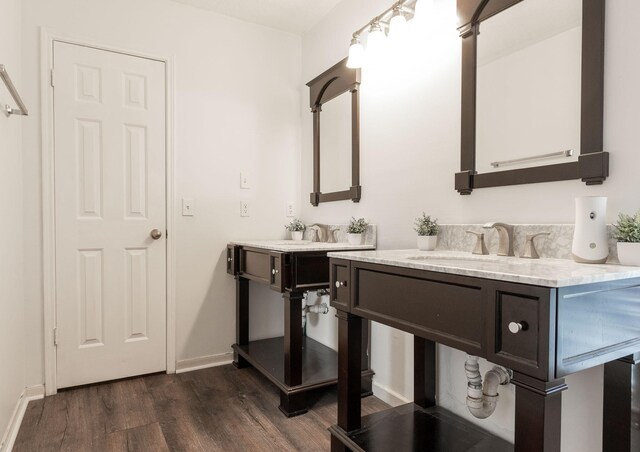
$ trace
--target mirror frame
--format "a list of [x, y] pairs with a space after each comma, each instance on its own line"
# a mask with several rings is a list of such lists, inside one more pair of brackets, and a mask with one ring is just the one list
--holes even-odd
[[[310, 107], [313, 114], [313, 191], [310, 195], [310, 201], [313, 206], [317, 206], [321, 202], [327, 202], [345, 200], [360, 201], [361, 197], [359, 162], [360, 157], [359, 108], [359, 88], [361, 76], [361, 69], [351, 69], [346, 66], [347, 58], [341, 61], [306, 84], [310, 89]], [[321, 114], [323, 104], [347, 92], [351, 92], [352, 152], [352, 184], [347, 190], [328, 193], [322, 193], [320, 183], [320, 155], [321, 149], [320, 136]]]
[[577, 162], [564, 163], [478, 174], [476, 170], [476, 93], [477, 43], [481, 22], [524, 0], [457, 0], [460, 36], [462, 40], [461, 149], [460, 172], [455, 174], [455, 189], [462, 195], [467, 195], [477, 188], [493, 187], [567, 180], [580, 179], [588, 185], [600, 185], [609, 175], [609, 152], [603, 152], [604, 63], [605, 0], [582, 0], [582, 33], [580, 154]]

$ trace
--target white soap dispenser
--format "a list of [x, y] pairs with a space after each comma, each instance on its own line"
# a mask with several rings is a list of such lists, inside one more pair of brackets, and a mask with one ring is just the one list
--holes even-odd
[[606, 217], [607, 197], [587, 196], [575, 198], [575, 225], [572, 249], [572, 256], [575, 261], [581, 263], [600, 264], [606, 262], [609, 254], [608, 242], [606, 224]]

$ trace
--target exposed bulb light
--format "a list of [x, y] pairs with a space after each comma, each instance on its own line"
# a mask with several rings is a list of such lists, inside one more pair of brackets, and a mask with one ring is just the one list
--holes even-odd
[[397, 41], [401, 41], [407, 36], [408, 32], [408, 25], [405, 14], [400, 7], [396, 7], [390, 20], [389, 27], [389, 36], [391, 40]]
[[369, 31], [367, 41], [366, 56], [367, 64], [379, 58], [379, 56], [383, 53], [386, 42], [386, 37], [385, 33], [380, 24], [376, 19], [373, 23], [372, 21]]
[[435, 0], [417, 0], [415, 5], [415, 9], [414, 20], [418, 22], [424, 21], [434, 14], [435, 6]]
[[353, 69], [361, 68], [364, 62], [365, 52], [364, 48], [360, 40], [358, 35], [354, 35], [351, 41], [349, 49], [348, 59], [346, 65], [349, 68], [355, 68]]

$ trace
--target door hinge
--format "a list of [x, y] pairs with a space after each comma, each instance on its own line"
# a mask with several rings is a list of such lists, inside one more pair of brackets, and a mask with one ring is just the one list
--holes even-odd
[[166, 230], [165, 237], [168, 238], [169, 236], [169, 234], [168, 230]]
[[53, 67], [50, 71], [50, 84], [53, 88], [55, 85], [55, 79], [54, 75], [54, 71]]
[[57, 327], [53, 329], [53, 338], [54, 346], [57, 346], [58, 344], [58, 340]]

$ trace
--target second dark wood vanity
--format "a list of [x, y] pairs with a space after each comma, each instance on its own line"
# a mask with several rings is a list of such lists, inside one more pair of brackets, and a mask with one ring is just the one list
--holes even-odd
[[[280, 389], [280, 410], [289, 417], [305, 413], [307, 409], [306, 393], [312, 390], [336, 384], [338, 375], [337, 354], [334, 350], [304, 335], [302, 324], [302, 315], [304, 292], [329, 288], [329, 266], [328, 251], [347, 248], [359, 249], [349, 245], [324, 243], [301, 246], [290, 245], [283, 241], [259, 242], [234, 243], [227, 246], [227, 272], [236, 278], [236, 343], [232, 346], [234, 353], [234, 365], [239, 368], [252, 365]], [[282, 295], [284, 303], [284, 335], [279, 337], [249, 341], [249, 281], [266, 285]], [[361, 351], [360, 363], [361, 392], [365, 395], [371, 394], [371, 378], [373, 373], [369, 368], [368, 348], [369, 338], [368, 322], [364, 320], [361, 329]], [[372, 249], [371, 245], [359, 248]]]
[[[407, 266], [373, 263], [375, 259], [345, 258], [349, 253], [340, 253], [331, 258], [331, 304], [338, 310], [339, 328], [339, 344], [338, 423], [331, 427], [332, 450], [376, 451], [381, 450], [478, 451], [559, 452], [561, 445], [561, 394], [566, 388], [564, 376], [608, 362], [605, 370], [629, 383], [630, 355], [640, 352], [640, 273], [628, 267], [620, 267], [618, 276], [604, 281], [574, 285], [565, 281], [557, 287], [472, 276], [449, 269], [443, 272], [420, 269], [407, 259]], [[476, 355], [513, 370], [512, 382], [516, 387], [515, 446], [483, 430], [436, 405], [436, 343]], [[414, 402], [363, 418], [360, 414], [359, 381], [362, 319], [372, 320], [414, 334]], [[605, 425], [619, 429], [619, 434], [605, 433], [603, 451], [629, 450], [629, 400], [624, 403], [624, 396], [631, 388], [605, 384]], [[525, 271], [533, 272], [539, 264], [513, 262]], [[509, 324], [515, 322], [521, 327], [517, 333], [510, 331]], [[384, 256], [384, 251], [369, 256]], [[613, 272], [617, 266], [608, 266]]]

